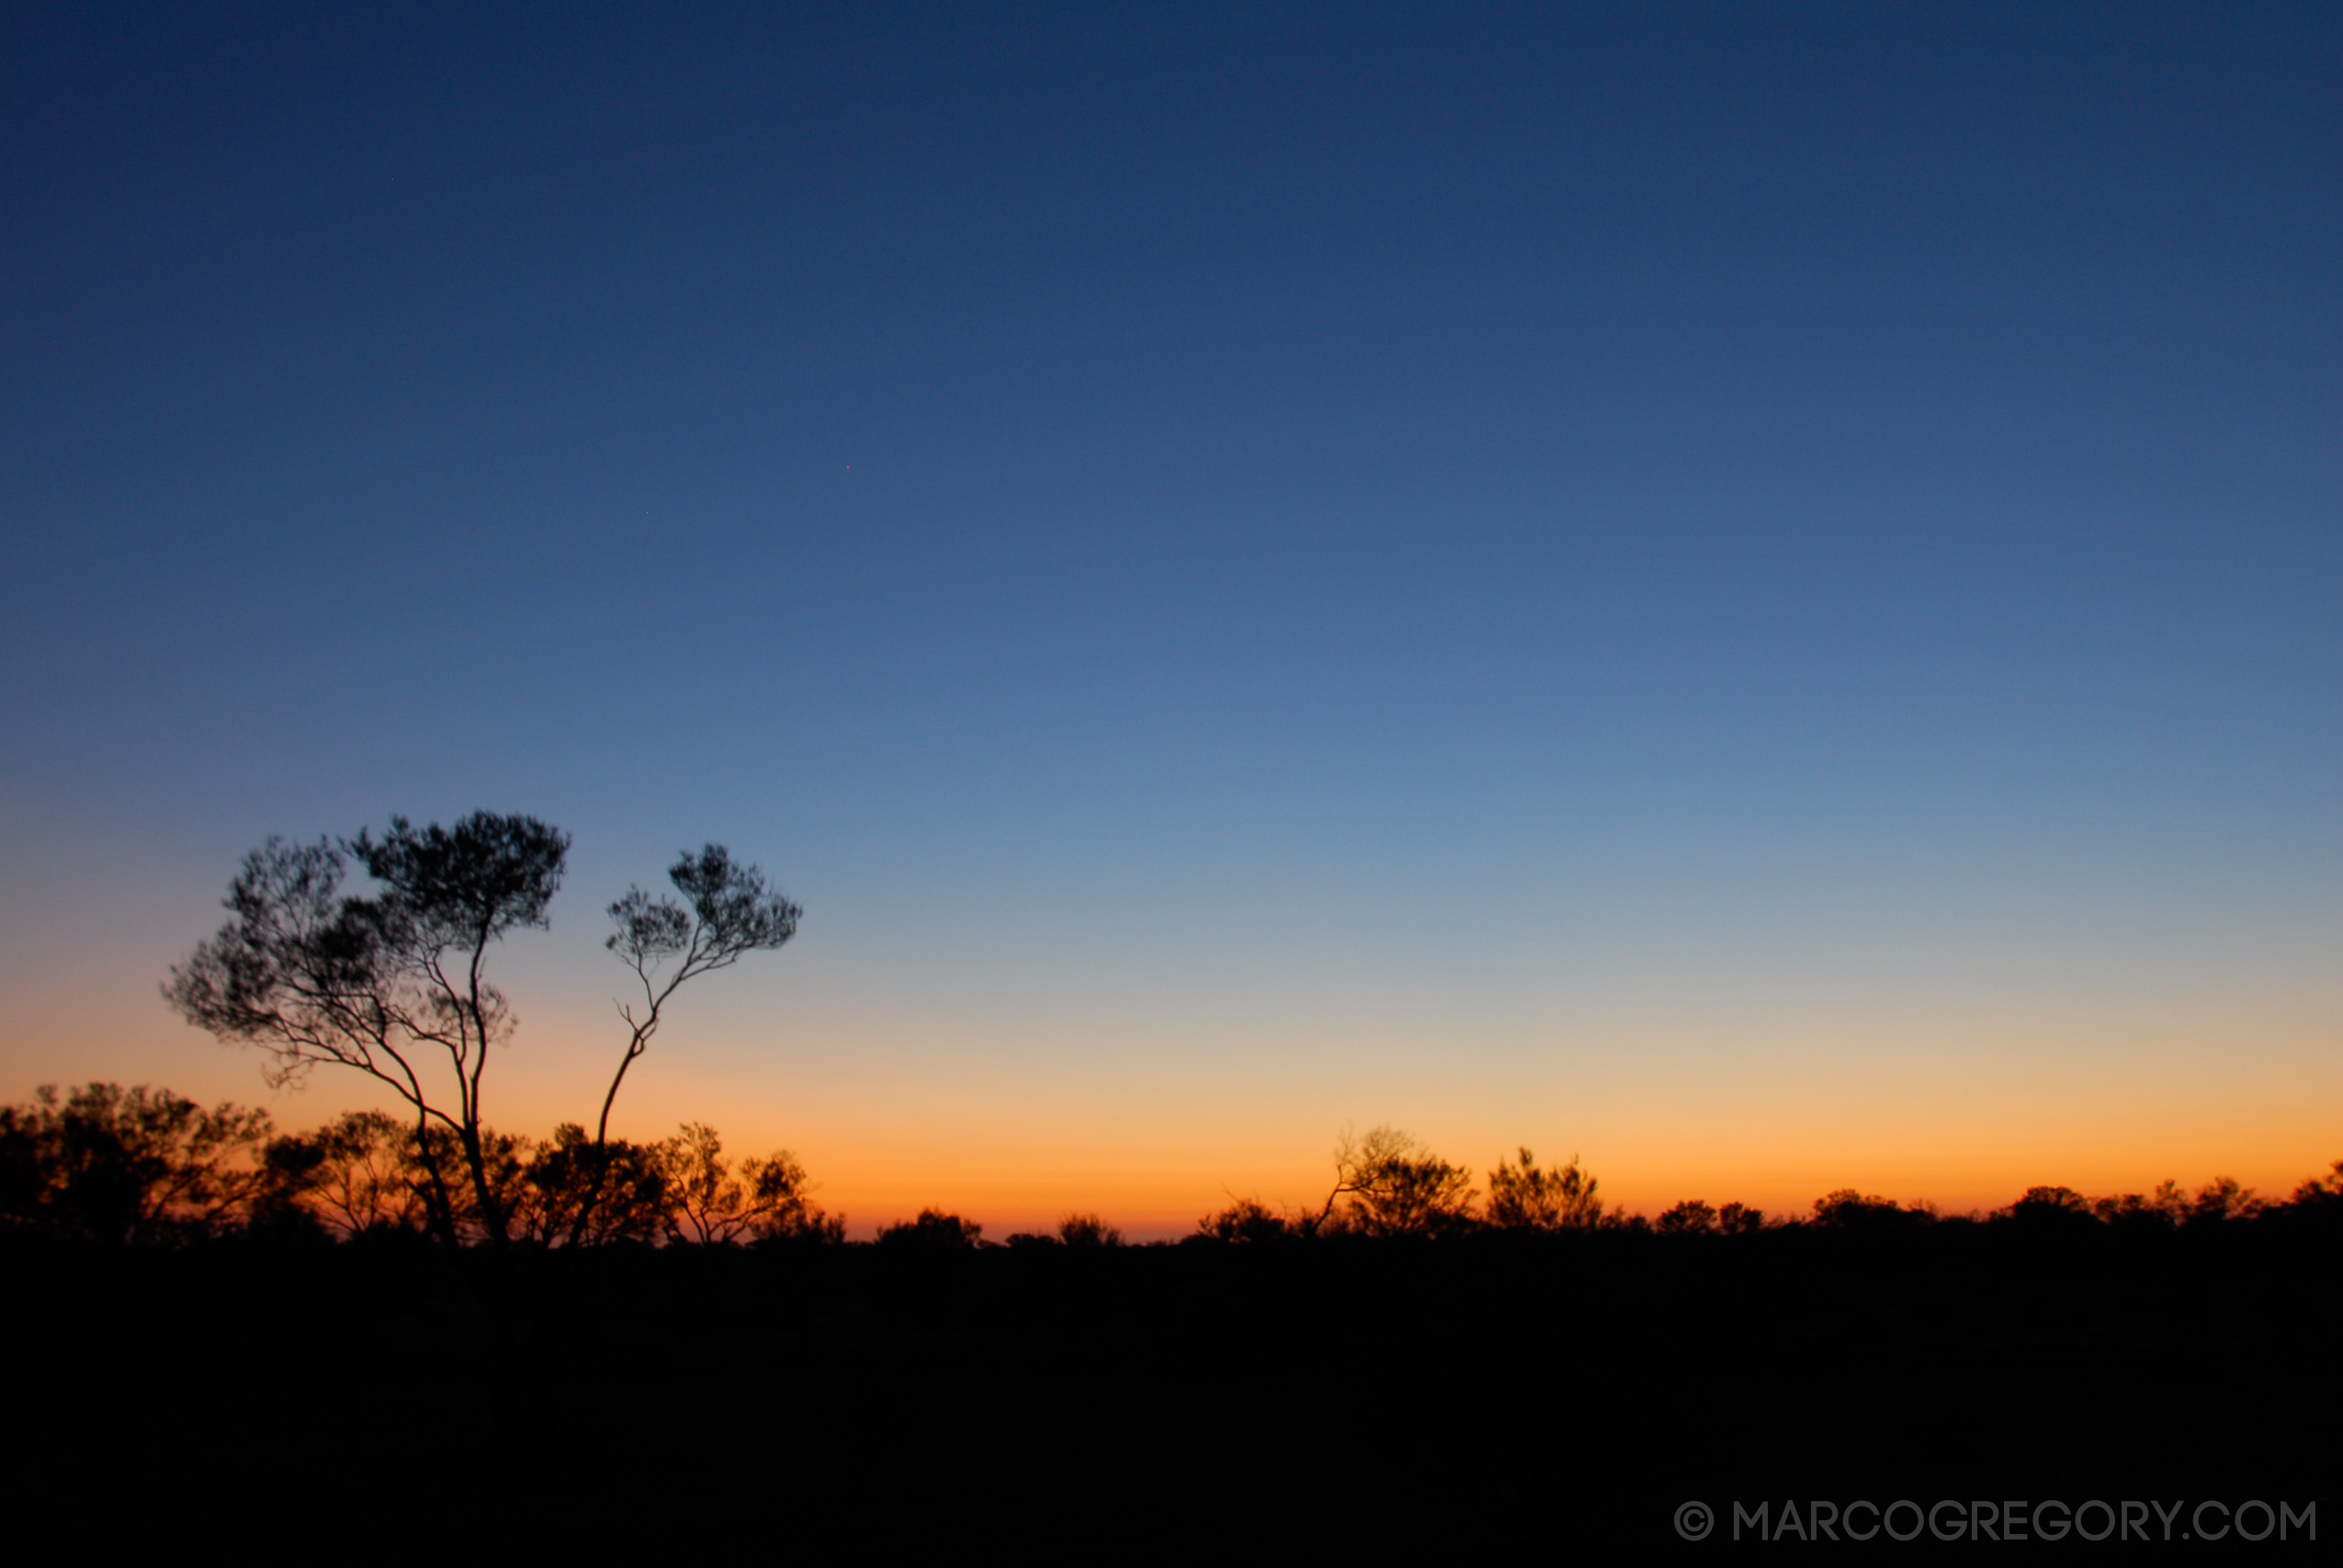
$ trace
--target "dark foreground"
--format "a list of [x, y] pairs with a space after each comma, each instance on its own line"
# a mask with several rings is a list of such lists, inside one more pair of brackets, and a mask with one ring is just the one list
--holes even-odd
[[[1809, 1533], [1816, 1502], [2022, 1502], [2186, 1504], [2163, 1534], [2156, 1514], [2109, 1540], [1818, 1543], [1834, 1553], [2105, 1553], [2122, 1545], [2208, 1553], [2189, 1525], [2199, 1502], [2317, 1505], [2325, 1540], [2342, 1536], [2338, 1239], [2326, 1229], [2226, 1226], [2153, 1233], [1946, 1225], [1871, 1237], [1805, 1227], [1718, 1238], [1634, 1234], [1128, 1248], [1028, 1247], [926, 1254], [856, 1247], [594, 1251], [453, 1262], [414, 1237], [338, 1246], [232, 1241], [178, 1250], [7, 1249], [11, 1425], [33, 1453], [11, 1476], [20, 1504], [101, 1522], [108, 1537], [277, 1539], [285, 1530], [506, 1531], [544, 1541], [759, 1531], [771, 1543], [949, 1535], [1120, 1556], [1247, 1549], [1386, 1559], [1409, 1543], [1507, 1546], [1547, 1557], [1637, 1548], [1717, 1558], [1802, 1548], [1733, 1535], [1733, 1505], [1794, 1503]], [[2323, 1551], [2297, 1523], [2247, 1551], [2309, 1559]], [[1706, 1540], [1680, 1540], [1679, 1507], [1698, 1499], [1718, 1516]]]

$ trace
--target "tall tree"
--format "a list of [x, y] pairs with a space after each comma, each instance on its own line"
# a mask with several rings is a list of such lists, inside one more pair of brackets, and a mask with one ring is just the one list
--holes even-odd
[[633, 886], [607, 908], [615, 929], [605, 943], [634, 975], [641, 998], [617, 1003], [629, 1037], [603, 1101], [592, 1148], [580, 1150], [586, 1179], [569, 1234], [572, 1246], [582, 1244], [592, 1234], [618, 1152], [608, 1144], [608, 1122], [617, 1096], [631, 1066], [644, 1055], [676, 989], [696, 976], [730, 966], [751, 952], [777, 949], [793, 936], [803, 910], [767, 885], [760, 867], [735, 863], [724, 846], [707, 843], [696, 854], [684, 851], [667, 874], [684, 901]]
[[[475, 812], [446, 829], [435, 823], [420, 830], [395, 816], [384, 835], [296, 845], [274, 837], [246, 858], [224, 901], [232, 919], [169, 974], [163, 994], [182, 1015], [222, 1039], [259, 1045], [270, 1056], [263, 1070], [272, 1086], [298, 1080], [322, 1063], [358, 1070], [392, 1089], [414, 1114], [418, 1140], [439, 1134], [456, 1139], [485, 1238], [500, 1247], [508, 1235], [504, 1207], [487, 1169], [482, 1143], [481, 1081], [492, 1047], [509, 1038], [514, 1022], [508, 1002], [485, 975], [489, 949], [513, 930], [546, 927], [548, 906], [561, 879], [570, 838], [534, 818]], [[433, 1161], [435, 1226], [452, 1246], [456, 1205]], [[341, 891], [354, 858], [381, 887], [373, 897]]]
[[608, 908], [615, 928], [605, 944], [632, 971], [640, 988], [642, 1000], [620, 1002], [619, 1011], [629, 1030], [629, 1040], [606, 1095], [596, 1130], [596, 1146], [606, 1144], [611, 1109], [628, 1069], [645, 1052], [676, 988], [697, 976], [730, 966], [749, 953], [778, 948], [793, 937], [803, 910], [767, 885], [759, 867], [736, 863], [723, 846], [709, 842], [696, 854], [684, 852], [667, 874], [685, 902], [634, 886]]
[[1412, 1136], [1386, 1123], [1355, 1139], [1346, 1132], [1336, 1152], [1337, 1180], [1319, 1217], [1306, 1224], [1313, 1234], [1326, 1224], [1339, 1197], [1349, 1196], [1347, 1223], [1355, 1229], [1369, 1235], [1435, 1235], [1468, 1224], [1475, 1196], [1468, 1169], [1447, 1162]]

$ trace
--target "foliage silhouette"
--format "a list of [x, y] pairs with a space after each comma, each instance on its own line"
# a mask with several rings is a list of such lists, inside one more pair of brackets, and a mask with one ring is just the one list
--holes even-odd
[[1120, 1247], [1125, 1243], [1122, 1230], [1109, 1224], [1096, 1213], [1071, 1213], [1060, 1218], [1058, 1234], [1062, 1243], [1070, 1247], [1090, 1248]]
[[2149, 1194], [2133, 1193], [2103, 1197], [2093, 1201], [2093, 1213], [2103, 1222], [2134, 1229], [2172, 1228], [2187, 1214], [2188, 1205], [2176, 1182], [2165, 1180]]
[[876, 1235], [877, 1246], [899, 1252], [956, 1252], [972, 1250], [978, 1246], [983, 1228], [981, 1224], [945, 1212], [931, 1208], [922, 1210], [915, 1219], [884, 1227]]
[[2190, 1207], [2187, 1223], [2193, 1224], [2217, 1224], [2232, 1220], [2252, 1218], [2267, 1206], [2250, 1189], [2242, 1188], [2234, 1179], [2224, 1176], [2216, 1178], [2202, 1189]]
[[1545, 1230], [1592, 1228], [1603, 1219], [1597, 1179], [1582, 1170], [1576, 1156], [1562, 1168], [1539, 1168], [1531, 1149], [1521, 1146], [1518, 1167], [1501, 1159], [1490, 1177], [1488, 1221], [1499, 1228]]
[[663, 1008], [680, 986], [701, 975], [730, 966], [749, 953], [778, 949], [793, 937], [803, 909], [768, 886], [759, 867], [736, 863], [723, 846], [708, 843], [696, 853], [684, 852], [667, 874], [685, 902], [633, 887], [608, 908], [615, 929], [605, 943], [633, 973], [643, 992], [640, 1013], [631, 1000], [619, 1005], [630, 1036], [602, 1106], [594, 1141], [604, 1143], [613, 1103], [628, 1069], [644, 1053], [661, 1023]]
[[1906, 1230], [1933, 1222], [1934, 1213], [1923, 1207], [1907, 1208], [1885, 1198], [1863, 1195], [1857, 1189], [1839, 1189], [1814, 1201], [1814, 1223], [1840, 1230], [1868, 1234]]
[[769, 887], [759, 867], [736, 863], [723, 846], [708, 842], [697, 853], [683, 852], [667, 874], [685, 902], [633, 886], [607, 908], [615, 928], [605, 945], [629, 968], [641, 989], [641, 1000], [618, 1003], [629, 1037], [602, 1103], [592, 1147], [575, 1156], [587, 1177], [579, 1192], [571, 1241], [586, 1240], [604, 1196], [602, 1178], [607, 1156], [609, 1116], [629, 1068], [646, 1051], [675, 991], [690, 978], [731, 966], [750, 952], [778, 949], [793, 936], [803, 910]]
[[[565, 865], [569, 837], [533, 818], [475, 813], [445, 829], [393, 817], [386, 832], [300, 845], [273, 838], [245, 859], [225, 901], [232, 918], [169, 974], [163, 994], [180, 1014], [221, 1038], [261, 1046], [272, 1087], [300, 1080], [321, 1064], [354, 1069], [390, 1088], [414, 1114], [403, 1133], [368, 1112], [274, 1149], [263, 1179], [340, 1235], [422, 1224], [451, 1247], [522, 1238], [549, 1245], [812, 1235], [836, 1227], [804, 1199], [804, 1174], [785, 1153], [730, 1168], [712, 1133], [696, 1125], [657, 1146], [611, 1143], [608, 1118], [628, 1067], [642, 1055], [682, 983], [788, 941], [802, 912], [715, 843], [680, 857], [668, 874], [685, 901], [632, 888], [609, 908], [617, 930], [607, 942], [644, 987], [641, 1003], [620, 1003], [630, 1039], [603, 1101], [594, 1138], [567, 1124], [547, 1145], [493, 1133], [484, 1122], [481, 1089], [489, 1058], [515, 1027], [510, 1003], [486, 975], [488, 949], [515, 930], [543, 927]], [[380, 888], [373, 897], [344, 890], [353, 862]]]
[[[256, 1044], [271, 1057], [264, 1072], [274, 1086], [300, 1079], [321, 1064], [354, 1069], [390, 1088], [413, 1111], [418, 1139], [428, 1145], [435, 1130], [454, 1140], [455, 1160], [434, 1156], [424, 1166], [434, 1190], [427, 1209], [445, 1241], [458, 1243], [453, 1215], [468, 1207], [481, 1235], [500, 1247], [508, 1235], [506, 1201], [483, 1138], [481, 1085], [492, 1047], [509, 1037], [514, 1021], [505, 998], [485, 976], [487, 950], [512, 931], [546, 926], [548, 906], [561, 879], [569, 838], [534, 818], [473, 813], [453, 826], [416, 829], [398, 816], [379, 839], [365, 829], [353, 840], [299, 845], [274, 838], [246, 858], [225, 901], [232, 918], [169, 974], [164, 996], [188, 1021], [223, 1039]], [[371, 898], [340, 891], [354, 858], [384, 890]], [[444, 1058], [443, 1089], [431, 1087], [430, 1063]]]
[[[583, 1239], [705, 1251], [773, 1241], [843, 1242], [844, 1222], [814, 1203], [806, 1169], [787, 1151], [734, 1161], [714, 1129], [695, 1122], [654, 1145], [611, 1141], [598, 1152], [579, 1125], [563, 1124], [546, 1141], [480, 1128], [476, 1156], [445, 1123], [411, 1126], [379, 1111], [350, 1111], [307, 1134], [276, 1136], [266, 1111], [227, 1103], [208, 1110], [168, 1091], [91, 1082], [64, 1094], [44, 1086], [28, 1104], [0, 1106], [0, 1230], [129, 1247], [182, 1246], [238, 1234], [355, 1238], [431, 1231], [470, 1245], [524, 1243], [557, 1251], [572, 1244], [581, 1196], [599, 1159], [604, 1197]], [[2169, 1180], [2152, 1191], [2093, 1199], [2069, 1187], [2035, 1186], [1993, 1215], [1941, 1218], [1933, 1210], [1841, 1188], [1815, 1200], [1810, 1219], [1767, 1225], [1761, 1210], [1687, 1199], [1650, 1221], [1602, 1212], [1579, 1162], [1543, 1171], [1526, 1148], [1500, 1166], [1487, 1216], [1475, 1213], [1468, 1174], [1401, 1131], [1383, 1125], [1338, 1146], [1336, 1192], [1315, 1212], [1288, 1217], [1249, 1197], [1199, 1220], [1193, 1242], [1251, 1245], [1341, 1235], [1359, 1241], [1489, 1231], [1726, 1235], [1783, 1229], [1860, 1235], [1941, 1234], [1950, 1238], [2002, 1227], [2088, 1247], [2091, 1235], [2332, 1233], [2343, 1226], [2343, 1160], [2274, 1202], [2221, 1176], [2189, 1195]], [[933, 1207], [878, 1234], [888, 1250], [964, 1252], [980, 1247], [981, 1224]], [[1018, 1235], [1011, 1244], [1106, 1250], [1124, 1247], [1124, 1235], [1095, 1212], [1062, 1215], [1056, 1236]]]
[[1689, 1200], [1678, 1203], [1658, 1216], [1655, 1226], [1660, 1231], [1672, 1234], [1709, 1234], [1718, 1229], [1718, 1213], [1711, 1205], [1701, 1200]]
[[2306, 1179], [2298, 1185], [2291, 1200], [2292, 1205], [2315, 1209], [2343, 1200], [2343, 1160], [2337, 1160], [2328, 1172], [2319, 1176]]
[[[348, 1111], [311, 1133], [275, 1137], [266, 1111], [226, 1103], [209, 1111], [170, 1092], [93, 1082], [62, 1097], [47, 1086], [27, 1105], [0, 1106], [0, 1229], [124, 1245], [178, 1244], [250, 1231], [341, 1238], [447, 1232], [467, 1246], [488, 1243], [492, 1234], [462, 1170], [468, 1157], [448, 1129], [435, 1123], [420, 1131], [377, 1111]], [[605, 1195], [587, 1241], [706, 1247], [749, 1242], [842, 1242], [845, 1223], [813, 1201], [808, 1172], [787, 1149], [733, 1163], [714, 1129], [693, 1122], [658, 1145], [611, 1145]], [[578, 1154], [594, 1151], [581, 1128], [566, 1123], [547, 1142], [481, 1129], [482, 1165], [510, 1241], [556, 1248], [567, 1245], [585, 1178]], [[1120, 1235], [1089, 1215], [1103, 1244], [1118, 1244]]]
[[1307, 1233], [1253, 1198], [1234, 1199], [1227, 1208], [1198, 1219], [1197, 1236], [1226, 1243], [1257, 1244], [1287, 1241]]
[[1335, 1221], [1336, 1201], [1348, 1198], [1339, 1227], [1372, 1236], [1426, 1235], [1452, 1233], [1472, 1224], [1474, 1199], [1469, 1170], [1443, 1160], [1412, 1136], [1386, 1123], [1357, 1138], [1345, 1132], [1335, 1152], [1336, 1180], [1318, 1217], [1306, 1223], [1309, 1234], [1322, 1233]]
[[534, 1148], [526, 1164], [526, 1179], [532, 1201], [525, 1217], [530, 1238], [548, 1245], [589, 1246], [622, 1242], [647, 1243], [663, 1235], [669, 1200], [668, 1171], [660, 1148], [624, 1141], [597, 1144], [577, 1123], [561, 1123], [549, 1142]]
[[0, 1107], [0, 1217], [8, 1224], [98, 1242], [123, 1244], [177, 1242], [215, 1235], [244, 1220], [269, 1183], [269, 1173], [257, 1162], [273, 1129], [266, 1111], [226, 1104], [209, 1110], [169, 1091], [92, 1082], [74, 1089], [61, 1100], [54, 1086], [41, 1086], [30, 1105]]
[[2028, 1189], [2010, 1207], [1997, 1216], [2038, 1229], [2099, 1223], [2088, 1199], [2077, 1190], [2062, 1186], [2038, 1186]]
[[826, 1214], [809, 1197], [811, 1184], [806, 1171], [788, 1150], [743, 1160], [736, 1176], [714, 1130], [701, 1123], [686, 1123], [677, 1136], [658, 1146], [664, 1180], [664, 1234], [671, 1244], [717, 1246], [743, 1239], [839, 1242], [843, 1239], [844, 1218]]
[[[2106, 1494], [2125, 1480], [2246, 1497], [2324, 1463], [2337, 1353], [2315, 1310], [2338, 1280], [2331, 1233], [2290, 1233], [2277, 1210], [2213, 1228], [2030, 1230], [1998, 1220], [1916, 1225], [1896, 1247], [1806, 1219], [1747, 1236], [1642, 1235], [1616, 1226], [1460, 1235], [1432, 1247], [1352, 1235], [1245, 1251], [1219, 1245], [1097, 1248], [1076, 1262], [1063, 1244], [972, 1249], [957, 1223], [932, 1258], [864, 1247], [640, 1246], [536, 1253], [515, 1241], [524, 1334], [493, 1343], [436, 1250], [376, 1231], [337, 1247], [278, 1247], [272, 1237], [111, 1248], [4, 1243], [20, 1343], [40, 1347], [11, 1385], [28, 1425], [80, 1462], [102, 1432], [169, 1431], [209, 1388], [202, 1441], [174, 1461], [210, 1495], [346, 1390], [354, 1347], [395, 1367], [400, 1395], [364, 1416], [368, 1443], [411, 1454], [481, 1431], [506, 1491], [534, 1511], [576, 1475], [576, 1433], [678, 1433], [624, 1456], [628, 1484], [764, 1497], [796, 1514], [861, 1498], [855, 1478], [877, 1475], [876, 1502], [922, 1465], [1006, 1493], [1037, 1471], [1092, 1495], [1137, 1468], [1207, 1498], [1231, 1471], [1303, 1486], [1313, 1528], [1370, 1449], [1377, 1474], [1402, 1468], [1444, 1541], [1527, 1495], [1533, 1529], [1572, 1509], [1574, 1541], [1616, 1512], [1634, 1530], [1605, 1560], [1641, 1561], [1691, 1490], [1729, 1496], [1724, 1479], [1776, 1496], [1836, 1463], [1869, 1494], [1924, 1467], [1950, 1464], [1948, 1489], [1980, 1474]], [[516, 1355], [531, 1369], [528, 1396], [499, 1431], [469, 1423], [489, 1369]], [[1565, 1405], [1610, 1438], [1554, 1468], [1551, 1411]], [[2226, 1311], [2247, 1376], [2204, 1361], [2204, 1325]], [[2171, 1420], [2226, 1434], [2213, 1449], [2170, 1443]], [[332, 1303], [323, 1342], [300, 1324], [308, 1303]], [[937, 1499], [952, 1528], [966, 1529], [965, 1490]], [[1488, 1335], [1527, 1308], [1536, 1332]]]
[[424, 1229], [428, 1220], [425, 1199], [416, 1184], [410, 1147], [413, 1131], [378, 1111], [348, 1111], [312, 1134], [275, 1140], [266, 1156], [283, 1187], [331, 1230], [345, 1236]]

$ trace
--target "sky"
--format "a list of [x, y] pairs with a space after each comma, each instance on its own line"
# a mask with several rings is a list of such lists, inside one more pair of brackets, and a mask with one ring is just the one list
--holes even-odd
[[613, 1130], [641, 1138], [706, 1121], [738, 1152], [792, 1147], [858, 1233], [936, 1202], [1005, 1232], [1096, 1209], [1135, 1235], [1175, 1235], [1233, 1195], [1315, 1202], [1341, 1131], [1394, 1122], [1482, 1174], [1518, 1145], [1582, 1161], [1631, 1210], [1696, 1197], [1796, 1211], [1835, 1187], [1989, 1209], [2038, 1181], [2108, 1192], [2226, 1175], [2280, 1192], [2343, 1152], [2343, 15], [2330, 6], [10, 6], [0, 31], [0, 1100], [96, 1078], [264, 1104], [289, 1128], [378, 1100], [357, 1078], [270, 1091], [255, 1057], [181, 1022], [157, 996], [254, 846], [485, 810], [533, 813], [575, 837], [552, 922], [494, 954], [522, 1027], [488, 1082], [490, 1120], [529, 1133], [591, 1117], [625, 1040], [604, 906], [707, 840], [758, 863], [806, 909], [795, 941], [688, 987], [620, 1100]]

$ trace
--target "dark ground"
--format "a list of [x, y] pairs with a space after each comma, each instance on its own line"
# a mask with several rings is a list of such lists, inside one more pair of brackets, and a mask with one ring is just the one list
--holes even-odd
[[[115, 1538], [333, 1529], [447, 1515], [543, 1539], [761, 1529], [765, 1540], [877, 1545], [929, 1532], [1101, 1556], [1342, 1554], [1372, 1561], [1477, 1544], [1545, 1558], [1800, 1551], [2137, 1553], [2143, 1542], [1761, 1543], [1730, 1540], [1730, 1504], [1794, 1499], [2310, 1501], [2336, 1538], [2343, 1248], [2332, 1234], [2239, 1225], [2146, 1233], [1951, 1224], [1870, 1236], [1805, 1227], [1722, 1238], [1622, 1234], [1453, 1241], [898, 1253], [870, 1247], [593, 1252], [454, 1264], [418, 1240], [335, 1247], [232, 1241], [177, 1251], [85, 1251], [27, 1243], [6, 1249], [12, 1423], [31, 1456], [11, 1472], [19, 1503], [100, 1521]], [[1672, 1521], [1692, 1498], [1719, 1510], [1715, 1534], [1687, 1546]], [[2299, 1527], [2250, 1551], [2316, 1557]]]

